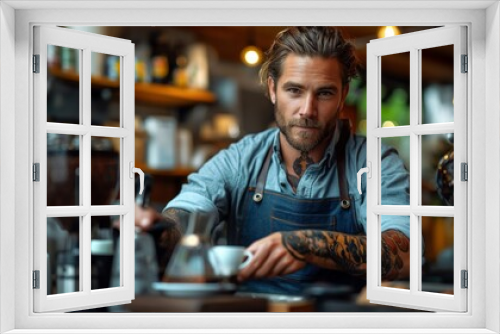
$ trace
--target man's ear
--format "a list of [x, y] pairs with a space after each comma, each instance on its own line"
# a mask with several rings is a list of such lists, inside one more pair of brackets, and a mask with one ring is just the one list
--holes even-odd
[[270, 75], [267, 80], [268, 89], [268, 93], [271, 101], [274, 105], [275, 104], [276, 98], [276, 92], [275, 85], [274, 81]]

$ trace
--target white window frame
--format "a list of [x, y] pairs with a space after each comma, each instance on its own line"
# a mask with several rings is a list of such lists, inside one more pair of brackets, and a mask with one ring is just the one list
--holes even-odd
[[[34, 215], [34, 270], [39, 270], [39, 288], [34, 290], [34, 312], [70, 311], [128, 303], [134, 298], [135, 285], [134, 262], [134, 187], [135, 181], [133, 172], [135, 157], [135, 131], [134, 74], [135, 46], [128, 40], [51, 26], [35, 26], [34, 31], [34, 53], [39, 55], [39, 73], [33, 74], [34, 88], [34, 162], [39, 163], [40, 169], [39, 181], [33, 185]], [[62, 46], [78, 50], [79, 60], [79, 120], [79, 124], [57, 123], [47, 122], [47, 49], [48, 45]], [[69, 293], [47, 294], [47, 217], [79, 217], [79, 286], [76, 291]], [[80, 191], [80, 204], [73, 206], [47, 206], [48, 161], [47, 154], [47, 133], [79, 135]], [[91, 220], [93, 216], [120, 216], [119, 259], [119, 287], [92, 290], [91, 285]], [[92, 52], [118, 57], [120, 62], [119, 88], [120, 96], [120, 123], [118, 127], [96, 126], [91, 124], [92, 109], [91, 104], [91, 58]], [[120, 201], [119, 205], [91, 205], [91, 140], [93, 136], [115, 138], [119, 139], [119, 177]]]
[[[0, 162], [0, 210], [1, 245], [0, 252], [0, 332], [36, 333], [45, 328], [67, 333], [85, 328], [97, 333], [125, 330], [129, 333], [144, 333], [146, 327], [166, 333], [180, 332], [179, 328], [191, 328], [194, 333], [212, 327], [211, 332], [235, 332], [235, 328], [256, 329], [252, 332], [306, 332], [339, 332], [343, 331], [369, 333], [416, 333], [408, 327], [417, 328], [419, 333], [447, 333], [454, 332], [473, 333], [500, 333], [500, 293], [499, 280], [500, 232], [498, 222], [500, 218], [500, 177], [498, 171], [500, 164], [500, 137], [498, 127], [500, 123], [498, 93], [500, 89], [500, 11], [497, 1], [425, 2], [308, 1], [224, 2], [219, 1], [195, 2], [125, 2], [121, 4], [132, 9], [103, 10], [117, 5], [112, 2], [100, 1], [77, 2], [23, 1], [3, 1], [0, 5], [0, 72]], [[444, 25], [468, 25], [470, 34], [469, 119], [469, 175], [474, 181], [469, 190], [470, 206], [469, 214], [471, 242], [469, 246], [469, 283], [468, 298], [470, 305], [468, 313], [403, 314], [331, 313], [289, 314], [33, 314], [31, 283], [32, 252], [32, 212], [26, 208], [32, 207], [31, 161], [32, 151], [32, 107], [26, 97], [32, 94], [30, 73], [31, 33], [33, 24], [56, 24], [65, 25], [280, 25]], [[68, 6], [73, 8], [61, 10], [43, 10], [41, 9]], [[485, 256], [488, 252], [492, 263], [486, 266]], [[141, 322], [145, 329], [134, 331]], [[137, 10], [139, 5], [153, 10]]]
[[[367, 162], [371, 169], [371, 178], [367, 178], [367, 298], [373, 303], [397, 306], [402, 305], [412, 308], [433, 311], [453, 311], [464, 312], [467, 308], [467, 289], [461, 288], [461, 270], [467, 270], [467, 237], [466, 233], [467, 221], [467, 185], [474, 182], [472, 178], [467, 182], [460, 180], [460, 163], [467, 163], [467, 84], [468, 74], [461, 71], [462, 56], [467, 54], [466, 26], [456, 26], [440, 27], [383, 39], [372, 40], [367, 46]], [[422, 70], [423, 62], [421, 51], [447, 45], [453, 46], [453, 64], [454, 116], [452, 122], [427, 124], [422, 123]], [[430, 217], [451, 217], [453, 221], [453, 294], [434, 293], [422, 290], [422, 258], [423, 242], [420, 219], [425, 216]], [[454, 164], [456, 172], [454, 187], [454, 206], [433, 206], [421, 204], [422, 188], [422, 139], [422, 135], [454, 133]], [[409, 289], [402, 289], [382, 286], [381, 277], [381, 227], [380, 223], [382, 215], [397, 215], [408, 216], [410, 223], [410, 264]], [[382, 57], [408, 52], [410, 61], [410, 122], [406, 125], [390, 127], [382, 127], [381, 101], [382, 83]], [[410, 202], [406, 205], [384, 205], [380, 202], [383, 197], [381, 186], [381, 145], [383, 137], [409, 137], [410, 172]]]

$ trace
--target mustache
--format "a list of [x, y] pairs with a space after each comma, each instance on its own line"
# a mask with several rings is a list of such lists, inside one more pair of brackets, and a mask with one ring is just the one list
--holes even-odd
[[300, 118], [302, 119], [293, 119], [289, 121], [287, 125], [288, 127], [295, 126], [305, 127], [314, 128], [321, 128], [322, 124], [320, 121], [304, 118]]

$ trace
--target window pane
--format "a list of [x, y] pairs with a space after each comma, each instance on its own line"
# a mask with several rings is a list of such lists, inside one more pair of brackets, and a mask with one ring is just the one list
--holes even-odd
[[422, 193], [421, 204], [423, 205], [454, 206], [454, 165], [453, 142], [453, 134], [442, 134], [438, 135], [422, 135]]
[[[408, 135], [403, 137], [391, 137], [381, 138], [382, 151], [381, 164], [381, 205], [409, 205], [409, 183], [410, 149], [410, 139]], [[405, 183], [408, 185], [407, 192], [400, 186]]]
[[381, 57], [381, 82], [382, 86], [381, 97], [381, 127], [403, 126], [410, 124], [409, 87], [410, 77], [410, 52], [387, 55]]
[[[115, 256], [119, 260], [119, 247], [117, 247], [119, 238], [119, 229], [111, 227], [116, 223], [119, 227], [120, 216], [93, 216], [91, 219], [91, 287], [93, 290], [120, 286], [119, 269], [119, 261], [114, 261]], [[118, 279], [112, 277], [112, 272], [118, 272]], [[112, 267], [118, 266], [116, 269]]]
[[120, 204], [120, 154], [120, 138], [92, 137], [91, 142], [92, 149], [91, 158], [91, 168], [92, 172], [91, 183], [91, 205], [109, 205]]
[[80, 140], [79, 136], [71, 135], [55, 134], [49, 133], [47, 136], [47, 206], [72, 206], [81, 204], [79, 180], [80, 146]]
[[47, 52], [47, 121], [76, 124], [80, 124], [80, 90], [79, 86], [80, 72], [79, 68], [80, 64], [80, 50], [52, 45], [47, 45]]
[[424, 244], [424, 250], [422, 264], [422, 291], [444, 293], [449, 294], [453, 294], [454, 272], [454, 219], [451, 217], [421, 217], [421, 226]]
[[79, 286], [79, 249], [80, 227], [80, 217], [57, 217], [59, 218], [48, 217], [47, 223], [47, 294], [57, 294], [80, 291]]
[[453, 45], [448, 45], [435, 48], [425, 49], [421, 50], [421, 67], [422, 71], [421, 75], [422, 93], [422, 124], [450, 122], [454, 122], [454, 108], [453, 103], [454, 99], [453, 95], [454, 91], [454, 87], [453, 83], [454, 79], [454, 49]]
[[93, 52], [91, 54], [91, 67], [92, 71], [91, 92], [92, 96], [91, 105], [91, 125], [113, 126], [120, 127], [120, 67], [121, 57]]
[[381, 269], [381, 278], [382, 286], [403, 289], [410, 289], [410, 283], [409, 270], [410, 266], [410, 252], [408, 239], [401, 236], [401, 232], [406, 231], [409, 235], [409, 216], [381, 215]]

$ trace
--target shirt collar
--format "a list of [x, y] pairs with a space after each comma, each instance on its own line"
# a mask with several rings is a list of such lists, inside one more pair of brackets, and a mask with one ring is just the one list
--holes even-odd
[[[333, 162], [335, 151], [336, 144], [339, 140], [340, 136], [340, 132], [342, 129], [342, 122], [337, 119], [333, 137], [331, 141], [327, 147], [325, 151], [324, 157], [320, 160], [319, 165], [323, 165], [326, 161], [328, 168], [331, 168]], [[273, 148], [274, 152], [282, 163], [283, 161], [280, 146], [280, 130], [278, 129], [275, 136], [273, 143]]]

